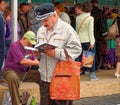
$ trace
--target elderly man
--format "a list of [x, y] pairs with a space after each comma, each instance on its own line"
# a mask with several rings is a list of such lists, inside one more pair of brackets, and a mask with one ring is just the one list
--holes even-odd
[[27, 31], [22, 38], [22, 39], [12, 43], [9, 49], [7, 59], [6, 57], [5, 67], [3, 72], [3, 76], [6, 81], [7, 81], [8, 85], [8, 86], [12, 100], [12, 105], [21, 105], [20, 100], [19, 92], [20, 80], [22, 80], [22, 78], [23, 78], [25, 74], [27, 69], [33, 65], [36, 66], [40, 65], [39, 64], [39, 62], [34, 55], [32, 51], [25, 50], [25, 46], [31, 47], [31, 46], [36, 44], [35, 38], [35, 34], [31, 31]]
[[40, 105], [72, 105], [72, 101], [58, 100], [54, 100], [50, 99], [49, 87], [54, 70], [56, 63], [60, 60], [65, 60], [66, 58], [64, 51], [64, 49], [66, 49], [69, 55], [69, 57], [72, 61], [73, 60], [78, 57], [82, 50], [81, 46], [80, 41], [76, 33], [72, 27], [68, 24], [60, 19], [55, 11], [54, 5], [49, 3], [43, 3], [43, 4], [38, 6], [36, 9], [35, 13], [36, 15], [36, 19], [41, 20], [42, 24], [42, 27], [40, 27], [37, 33], [37, 40], [39, 44], [44, 43], [55, 45], [57, 47], [54, 49], [49, 49], [42, 52], [41, 53], [40, 62], [41, 62], [39, 66], [40, 66], [40, 73], [41, 77], [40, 86], [41, 100]]
[[37, 7], [37, 5], [32, 5], [28, 3], [24, 2], [22, 2], [21, 4], [20, 2], [18, 17], [18, 19], [22, 32], [21, 31], [22, 35], [25, 35], [23, 33], [27, 31], [27, 30], [31, 30], [32, 31], [36, 34], [38, 30], [39, 27], [41, 27], [41, 22], [37, 20], [36, 20], [34, 12]]

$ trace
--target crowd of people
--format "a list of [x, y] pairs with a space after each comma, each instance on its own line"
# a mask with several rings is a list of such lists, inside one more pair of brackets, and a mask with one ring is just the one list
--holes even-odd
[[[89, 80], [99, 80], [95, 73], [99, 69], [111, 69], [116, 68], [115, 75], [118, 79], [120, 76], [120, 36], [119, 38], [120, 32], [120, 18], [118, 14], [111, 10], [104, 11], [99, 8], [98, 0], [91, 0], [91, 2], [84, 2], [83, 4], [79, 3], [75, 5], [74, 9], [71, 13], [75, 15], [74, 21], [75, 23], [73, 27], [73, 15], [70, 15], [67, 10], [63, 4], [59, 2], [51, 3], [45, 3], [38, 5], [34, 5], [24, 2], [19, 4], [18, 15], [18, 23], [17, 27], [18, 35], [18, 40], [14, 42], [12, 40], [12, 26], [11, 5], [6, 3], [6, 0], [0, 0], [0, 78], [5, 80], [7, 82], [10, 93], [12, 100], [12, 105], [25, 105], [27, 103], [22, 103], [19, 93], [20, 80], [23, 78], [27, 70], [34, 66], [38, 66], [40, 70], [40, 94], [41, 98], [40, 105], [72, 105], [72, 100], [54, 100], [50, 99], [49, 87], [56, 63], [60, 60], [65, 60], [66, 58], [64, 52], [65, 48], [68, 53], [69, 59], [74, 60], [77, 62], [82, 62], [82, 57], [83, 51], [90, 49], [95, 55], [92, 68], [80, 67], [81, 71], [81, 75], [85, 75], [87, 70], [89, 73]], [[42, 52], [32, 51], [27, 50], [24, 48], [25, 46], [32, 47], [38, 43], [44, 43], [42, 42], [52, 44], [58, 47], [54, 49], [49, 49]], [[109, 33], [105, 36], [102, 35], [102, 20], [105, 26], [108, 31], [112, 25], [116, 22], [118, 27], [118, 32], [115, 36], [110, 36]]]

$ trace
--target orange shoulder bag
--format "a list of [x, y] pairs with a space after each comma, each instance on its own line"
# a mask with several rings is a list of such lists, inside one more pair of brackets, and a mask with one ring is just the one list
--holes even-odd
[[62, 100], [79, 100], [80, 98], [80, 67], [81, 63], [79, 62], [74, 61], [70, 60], [69, 59], [68, 54], [66, 50], [64, 50], [65, 52], [66, 57], [66, 61], [58, 61], [54, 70], [54, 72], [50, 85], [50, 97], [51, 99]]

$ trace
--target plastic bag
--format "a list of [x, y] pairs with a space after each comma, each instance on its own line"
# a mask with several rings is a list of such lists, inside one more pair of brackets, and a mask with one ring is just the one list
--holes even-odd
[[95, 53], [94, 53], [91, 51], [83, 51], [82, 60], [82, 66], [85, 67], [91, 68], [93, 64]]
[[2, 105], [12, 105], [11, 98], [9, 91], [10, 90], [5, 90], [4, 93], [2, 101]]

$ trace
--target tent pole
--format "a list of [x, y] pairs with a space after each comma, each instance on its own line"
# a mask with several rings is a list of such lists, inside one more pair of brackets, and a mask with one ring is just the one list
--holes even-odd
[[18, 40], [17, 26], [17, 19], [18, 5], [18, 1], [16, 0], [12, 0], [12, 32], [13, 38], [12, 36], [12, 41], [14, 41]]
[[28, 1], [28, 3], [31, 3], [33, 1], [29, 0]]

